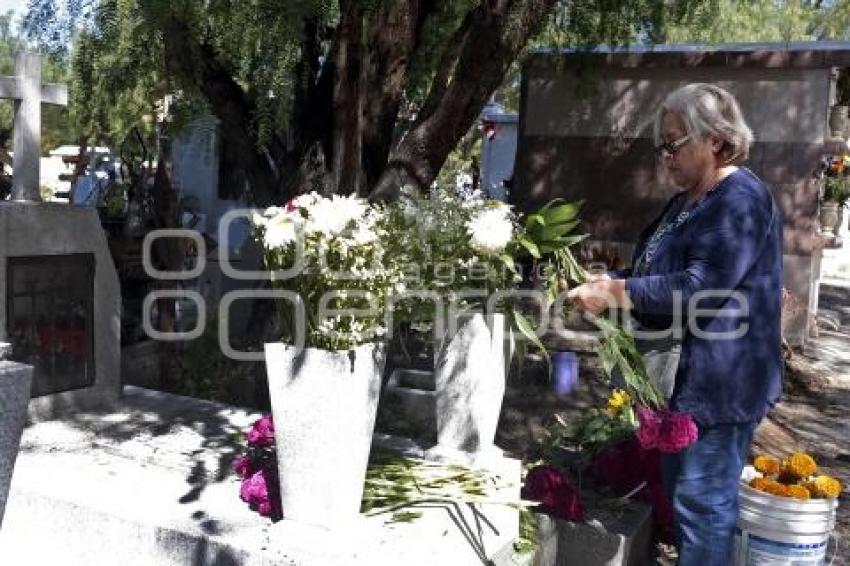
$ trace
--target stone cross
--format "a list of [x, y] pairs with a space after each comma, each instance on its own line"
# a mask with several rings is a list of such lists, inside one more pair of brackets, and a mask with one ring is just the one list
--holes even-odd
[[15, 77], [0, 77], [0, 98], [15, 100], [13, 146], [14, 150], [12, 200], [40, 201], [41, 111], [40, 104], [45, 103], [67, 106], [68, 100], [68, 93], [66, 85], [48, 84], [41, 85], [41, 61], [38, 54], [20, 51], [15, 54]]

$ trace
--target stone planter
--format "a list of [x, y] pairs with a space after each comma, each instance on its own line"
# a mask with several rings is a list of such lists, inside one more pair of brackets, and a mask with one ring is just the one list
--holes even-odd
[[461, 315], [455, 323], [449, 322], [449, 329], [435, 353], [436, 414], [438, 446], [442, 449], [470, 452], [486, 451], [493, 446], [505, 389], [506, 365], [505, 318], [502, 314], [488, 315], [476, 313]]
[[27, 409], [30, 396], [33, 366], [7, 361], [0, 361], [0, 524], [1, 526], [14, 466], [19, 446], [21, 434], [26, 420]]
[[840, 235], [841, 228], [844, 222], [844, 206], [837, 206], [837, 219], [833, 227], [833, 232], [836, 237]]
[[820, 231], [823, 233], [834, 233], [835, 227], [839, 219], [839, 208], [837, 203], [833, 202], [822, 202], [820, 206]]
[[349, 351], [329, 351], [311, 348], [299, 350], [281, 343], [266, 343], [265, 353], [271, 405], [275, 428], [284, 518], [329, 528], [349, 525], [358, 520], [386, 353], [383, 345], [373, 344], [364, 345]]
[[844, 105], [835, 105], [830, 108], [829, 121], [829, 126], [832, 137], [837, 138], [845, 138], [848, 127], [848, 106]]

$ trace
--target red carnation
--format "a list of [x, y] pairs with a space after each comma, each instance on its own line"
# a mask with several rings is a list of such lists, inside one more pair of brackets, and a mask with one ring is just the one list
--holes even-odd
[[521, 494], [523, 499], [539, 502], [538, 510], [554, 517], [571, 521], [584, 521], [585, 513], [578, 490], [574, 486], [566, 472], [554, 466], [549, 465], [537, 466], [528, 472]]

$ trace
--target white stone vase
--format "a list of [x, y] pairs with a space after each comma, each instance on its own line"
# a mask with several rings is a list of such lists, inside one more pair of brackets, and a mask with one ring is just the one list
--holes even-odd
[[349, 351], [330, 351], [312, 348], [299, 349], [280, 343], [266, 343], [265, 353], [272, 414], [274, 420], [283, 514], [284, 518], [328, 528], [336, 528], [355, 523], [359, 514], [386, 354], [382, 344], [366, 344]]
[[835, 227], [839, 220], [838, 212], [839, 208], [838, 204], [834, 202], [822, 202], [820, 206], [820, 218], [821, 232], [825, 234], [835, 233]]
[[33, 367], [29, 365], [8, 361], [0, 361], [0, 524], [1, 526], [14, 466], [19, 447], [20, 439], [26, 419], [28, 404], [30, 397]]
[[479, 313], [461, 315], [454, 325], [451, 320], [444, 338], [435, 351], [436, 416], [439, 448], [474, 453], [486, 451], [493, 448], [501, 408], [505, 391], [507, 347], [505, 339], [505, 317], [501, 314], [486, 315]]

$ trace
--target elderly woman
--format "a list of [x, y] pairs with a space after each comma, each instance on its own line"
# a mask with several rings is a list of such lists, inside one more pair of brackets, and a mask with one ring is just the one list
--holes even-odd
[[732, 94], [711, 84], [689, 84], [668, 95], [655, 119], [656, 151], [673, 182], [681, 189], [639, 237], [631, 269], [597, 278], [570, 291], [568, 298], [582, 310], [596, 314], [612, 306], [630, 309], [639, 327], [650, 330], [676, 327], [676, 315], [681, 313], [680, 355], [669, 402], [672, 409], [692, 414], [699, 427], [699, 440], [679, 453], [661, 455], [665, 482], [674, 509], [680, 566], [732, 565], [733, 536], [738, 512], [738, 484], [755, 427], [781, 395], [781, 338], [780, 334], [782, 235], [781, 216], [765, 184], [749, 170], [735, 165], [747, 158], [752, 135]]

